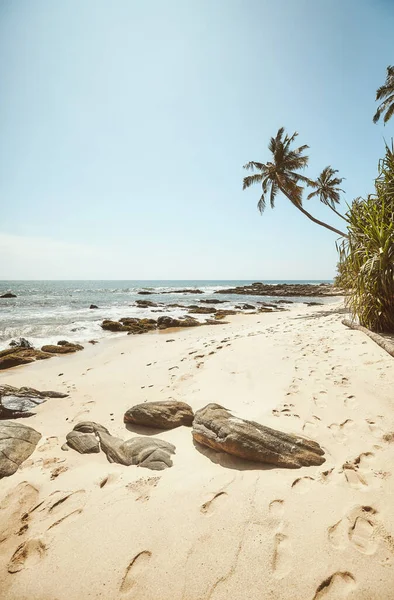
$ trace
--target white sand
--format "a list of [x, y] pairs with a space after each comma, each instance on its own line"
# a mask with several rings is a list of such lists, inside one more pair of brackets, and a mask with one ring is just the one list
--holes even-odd
[[[342, 315], [312, 317], [328, 310], [326, 306], [281, 313], [233, 317], [231, 324], [140, 336], [119, 336], [72, 356], [55, 358], [1, 373], [0, 383], [70, 392], [69, 399], [51, 399], [37, 409], [37, 415], [22, 421], [44, 434], [36, 450], [15, 475], [0, 481], [0, 600], [228, 600], [340, 600], [389, 600], [394, 598], [394, 510], [393, 445], [381, 438], [394, 429], [394, 360], [360, 332], [347, 330], [340, 322]], [[327, 452], [325, 465], [292, 470], [243, 462], [194, 446], [190, 429], [184, 427], [157, 435], [177, 445], [173, 468], [160, 472], [108, 463], [104, 454], [86, 455], [60, 450], [66, 435], [79, 420], [94, 420], [106, 426], [112, 433], [125, 439], [134, 435], [123, 424], [123, 412], [136, 403], [172, 398], [188, 402], [195, 410], [215, 401], [245, 418], [253, 419], [275, 428], [303, 434], [318, 441]]]

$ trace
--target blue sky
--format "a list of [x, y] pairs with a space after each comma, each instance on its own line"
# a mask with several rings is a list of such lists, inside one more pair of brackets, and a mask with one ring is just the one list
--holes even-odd
[[[375, 89], [384, 81], [386, 66], [393, 63], [394, 3], [390, 0], [191, 0], [66, 0], [57, 3], [50, 0], [0, 0], [0, 204], [0, 279], [143, 279], [255, 279], [326, 279], [334, 276], [336, 262], [335, 235], [311, 223], [281, 196], [274, 211], [267, 209], [262, 218], [257, 211], [258, 187], [242, 192], [243, 164], [250, 160], [268, 161], [267, 142], [281, 125], [300, 134], [298, 140], [310, 145], [309, 177], [314, 177], [329, 163], [345, 177], [346, 200], [372, 191], [377, 162], [384, 149], [383, 137], [393, 135], [393, 124], [373, 125]], [[316, 201], [305, 202], [311, 213], [339, 227], [341, 221]]]

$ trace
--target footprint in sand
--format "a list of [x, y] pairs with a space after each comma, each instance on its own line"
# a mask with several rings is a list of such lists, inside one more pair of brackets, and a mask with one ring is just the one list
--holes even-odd
[[355, 422], [350, 419], [346, 419], [343, 423], [339, 424], [334, 423], [328, 426], [328, 427], [332, 433], [334, 438], [338, 441], [342, 442], [346, 440], [351, 432]]
[[130, 483], [126, 486], [127, 489], [132, 491], [136, 496], [136, 501], [145, 502], [149, 500], [152, 490], [157, 486], [161, 478], [159, 477], [150, 477], [148, 478], [142, 478], [134, 482]]
[[327, 401], [326, 399], [327, 395], [327, 391], [323, 390], [321, 390], [317, 394], [313, 396], [313, 400], [316, 406], [320, 408], [326, 408], [327, 406]]
[[37, 511], [44, 514], [42, 516], [44, 520], [47, 520], [47, 529], [48, 531], [66, 520], [68, 521], [73, 520], [80, 514], [81, 514], [86, 501], [84, 489], [73, 492], [66, 492], [58, 490], [49, 495], [49, 497], [34, 508], [31, 513]]
[[47, 451], [59, 446], [59, 438], [56, 436], [50, 436], [45, 439], [37, 448], [37, 452], [42, 452]]
[[98, 484], [100, 488], [104, 488], [107, 484], [110, 484], [116, 481], [117, 480], [119, 475], [115, 473], [111, 473], [109, 474], [103, 478], [97, 481], [97, 485]]
[[353, 489], [366, 489], [369, 484], [367, 479], [367, 475], [370, 474], [370, 465], [374, 458], [374, 454], [370, 452], [366, 452], [361, 454], [355, 459], [344, 464], [343, 467], [343, 472], [347, 482]]
[[14, 488], [10, 490], [0, 503], [0, 544], [6, 541], [15, 534], [23, 534], [28, 528], [28, 517], [29, 513], [37, 503], [39, 492], [34, 486], [26, 482], [22, 482]]
[[357, 407], [358, 406], [358, 402], [356, 400], [354, 395], [346, 395], [344, 402], [345, 407], [348, 408], [352, 409]]
[[274, 549], [272, 561], [272, 565], [273, 573], [274, 577], [280, 579], [284, 577], [291, 571], [292, 567], [291, 559], [292, 551], [291, 544], [287, 535], [281, 532], [277, 532], [274, 537]]
[[375, 514], [378, 512], [371, 506], [358, 506], [353, 509], [342, 519], [328, 530], [328, 537], [333, 547], [338, 549], [343, 548], [349, 543], [358, 551], [364, 554], [371, 555], [376, 552], [378, 545], [378, 528]]
[[120, 588], [120, 592], [123, 594], [128, 593], [132, 589], [136, 582], [138, 578], [147, 568], [152, 555], [151, 551], [142, 551], [133, 558], [126, 569]]
[[303, 494], [308, 493], [311, 488], [312, 483], [314, 482], [314, 478], [307, 476], [305, 477], [297, 478], [297, 479], [293, 481], [292, 486], [291, 486], [294, 491], [299, 494]]
[[272, 501], [269, 505], [269, 511], [272, 516], [276, 518], [279, 518], [283, 516], [284, 512], [284, 501], [281, 499], [277, 499]]
[[336, 572], [325, 580], [319, 585], [313, 598], [313, 600], [342, 600], [346, 598], [352, 590], [354, 590], [356, 586], [356, 580], [352, 574], [348, 572]]
[[30, 539], [20, 545], [13, 554], [8, 565], [8, 573], [16, 573], [25, 568], [28, 568], [37, 564], [44, 555], [46, 551], [46, 547], [44, 543], [41, 539]]
[[211, 499], [201, 505], [200, 510], [203, 514], [209, 514], [213, 512], [217, 507], [217, 504], [221, 504], [226, 498], [227, 497], [227, 493], [223, 491], [216, 493]]
[[368, 428], [373, 435], [378, 438], [381, 438], [384, 432], [383, 431], [380, 426], [376, 423], [376, 421], [371, 419], [367, 419]]

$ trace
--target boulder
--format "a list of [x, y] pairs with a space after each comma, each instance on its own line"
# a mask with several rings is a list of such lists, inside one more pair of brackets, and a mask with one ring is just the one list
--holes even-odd
[[140, 308], [158, 307], [158, 304], [154, 302], [146, 300], [136, 300], [135, 304]]
[[2, 385], [0, 388], [0, 420], [8, 419], [12, 419], [31, 416], [35, 414], [32, 410], [49, 398], [63, 398], [68, 396], [68, 394], [52, 391], [45, 391], [41, 392], [32, 388], [25, 387], [17, 388], [7, 385]]
[[190, 314], [211, 314], [216, 312], [216, 308], [212, 307], [204, 307], [198, 306], [200, 307], [192, 307], [189, 311]]
[[225, 303], [228, 302], [224, 300], [208, 299], [201, 299], [198, 301], [202, 303], [213, 304]]
[[321, 465], [325, 460], [323, 456], [324, 452], [317, 442], [308, 439], [300, 436], [281, 432], [262, 425], [256, 422], [245, 420], [234, 416], [225, 408], [217, 404], [209, 404], [205, 407], [197, 411], [194, 418], [192, 434], [195, 441], [218, 451], [227, 453], [251, 461], [274, 464], [281, 467], [296, 468], [304, 466]]
[[83, 433], [94, 433], [99, 440], [101, 448], [106, 455], [109, 462], [115, 462], [126, 466], [137, 465], [154, 470], [162, 470], [172, 466], [172, 461], [171, 457], [175, 452], [175, 446], [167, 442], [157, 438], [145, 437], [136, 437], [126, 441], [111, 435], [106, 428], [99, 424], [94, 422], [81, 422], [74, 427], [74, 431], [80, 431]]
[[61, 354], [72, 353], [83, 349], [82, 345], [69, 342], [65, 340], [61, 340], [55, 345], [46, 345], [41, 348], [43, 352], [51, 354]]
[[93, 434], [89, 433], [83, 433], [79, 431], [74, 431], [74, 430], [67, 434], [66, 438], [68, 446], [73, 449], [82, 454], [96, 453], [100, 453], [100, 445], [98, 440]]
[[235, 315], [238, 314], [238, 311], [229, 309], [228, 310], [224, 309], [220, 309], [215, 312], [214, 317], [216, 319], [221, 319], [227, 316]]
[[289, 284], [285, 283], [281, 284], [266, 284], [259, 282], [257, 282], [250, 285], [240, 286], [234, 288], [222, 289], [215, 292], [217, 294], [233, 294], [248, 295], [285, 297], [294, 296], [336, 296], [343, 295], [343, 291], [335, 287], [331, 284]]
[[21, 355], [20, 353], [11, 353], [8, 355], [0, 358], [0, 370], [5, 369], [34, 362], [34, 358]]
[[16, 347], [18, 348], [31, 349], [34, 347], [33, 346], [29, 341], [22, 337], [18, 340], [20, 341], [12, 340], [9, 345], [9, 346], [14, 348]]
[[5, 421], [0, 424], [0, 478], [9, 476], [16, 472], [20, 465], [32, 454], [35, 449], [37, 444], [41, 438], [41, 434], [32, 428], [21, 424]]
[[182, 425], [191, 426], [193, 421], [194, 415], [190, 406], [183, 402], [172, 400], [167, 401], [149, 402], [138, 404], [127, 410], [124, 416], [124, 422], [139, 425], [162, 429], [172, 429]]
[[93, 304], [91, 304], [89, 308], [92, 309], [98, 309], [99, 307], [97, 305]]
[[127, 331], [127, 329], [123, 324], [119, 322], [106, 319], [102, 322], [101, 326], [103, 330], [111, 331], [112, 332], [116, 332]]
[[10, 298], [14, 298], [18, 297], [14, 294], [10, 292], [8, 292], [2, 295], [0, 295], [0, 298], [6, 298], [4, 299]]
[[153, 293], [154, 292], [146, 291], [138, 291], [137, 293], [140, 295], [152, 295]]
[[0, 351], [0, 370], [16, 366], [30, 363], [36, 360], [46, 359], [51, 357], [51, 354], [32, 348], [26, 348], [22, 346], [18, 346], [16, 347], [10, 348]]
[[201, 323], [195, 319], [191, 317], [186, 317], [183, 319], [178, 319], [168, 316], [162, 316], [158, 318], [157, 324], [159, 329], [175, 328], [180, 327], [192, 327], [201, 325]]
[[188, 293], [189, 294], [201, 294], [205, 293], [201, 290], [199, 289], [179, 289], [177, 290], [159, 292], [162, 294], [172, 294], [174, 295], [183, 293], [184, 294]]

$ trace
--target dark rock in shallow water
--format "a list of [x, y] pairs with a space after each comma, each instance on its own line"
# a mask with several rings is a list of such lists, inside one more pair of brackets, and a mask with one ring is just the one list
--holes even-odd
[[106, 319], [102, 322], [101, 326], [103, 330], [114, 332], [127, 331], [127, 329], [123, 323]]
[[296, 468], [304, 466], [320, 465], [326, 460], [323, 458], [324, 452], [317, 442], [295, 435], [281, 432], [252, 421], [248, 421], [234, 416], [225, 408], [217, 404], [210, 404], [195, 413], [192, 433], [194, 440], [217, 451], [224, 452], [247, 460], [273, 464], [281, 467]]
[[216, 312], [216, 308], [212, 307], [204, 307], [198, 306], [200, 307], [192, 307], [189, 311], [190, 314], [211, 314]]
[[10, 347], [14, 347], [28, 349], [32, 349], [33, 347], [33, 345], [27, 340], [24, 338], [22, 337], [18, 340], [20, 341], [12, 340], [9, 345]]
[[191, 426], [194, 416], [193, 412], [190, 406], [183, 402], [172, 400], [167, 401], [148, 402], [136, 405], [129, 409], [124, 415], [124, 422], [161, 429], [172, 429], [182, 425]]
[[8, 421], [0, 423], [0, 478], [9, 476], [16, 472], [20, 465], [32, 454], [35, 449], [37, 444], [41, 438], [41, 434], [32, 428], [21, 424]]
[[176, 289], [178, 290], [160, 292], [160, 294], [172, 294], [174, 295], [182, 293], [195, 294], [201, 294], [205, 293], [201, 290], [199, 289]]
[[99, 307], [97, 305], [93, 304], [91, 304], [89, 308], [92, 309], [98, 309]]
[[4, 298], [5, 299], [10, 298], [14, 298], [18, 297], [14, 294], [10, 292], [8, 292], [2, 295], [0, 295], [0, 298]]
[[138, 307], [142, 308], [157, 307], [158, 305], [157, 303], [147, 300], [136, 300], [135, 304], [136, 303]]
[[111, 435], [106, 428], [99, 424], [94, 422], [81, 422], [74, 427], [74, 431], [79, 431], [83, 433], [93, 433], [98, 437], [101, 448], [106, 455], [109, 462], [115, 462], [126, 466], [137, 465], [154, 470], [162, 470], [172, 466], [172, 461], [171, 457], [175, 452], [175, 446], [167, 442], [157, 438], [145, 437], [136, 437], [126, 441]]
[[215, 304], [224, 303], [228, 302], [228, 301], [212, 299], [200, 299], [199, 302], [204, 303], [211, 304]]
[[152, 295], [153, 293], [154, 292], [146, 291], [138, 291], [137, 293], [140, 295]]
[[276, 284], [274, 285], [255, 282], [251, 285], [240, 286], [233, 288], [217, 290], [215, 294], [233, 294], [246, 295], [269, 296], [336, 296], [343, 295], [343, 291], [329, 284]]
[[171, 317], [167, 316], [163, 316], [158, 318], [157, 324], [159, 329], [175, 328], [182, 327], [193, 327], [201, 325], [201, 323], [195, 319], [191, 317], [187, 317], [183, 319], [178, 319]]

